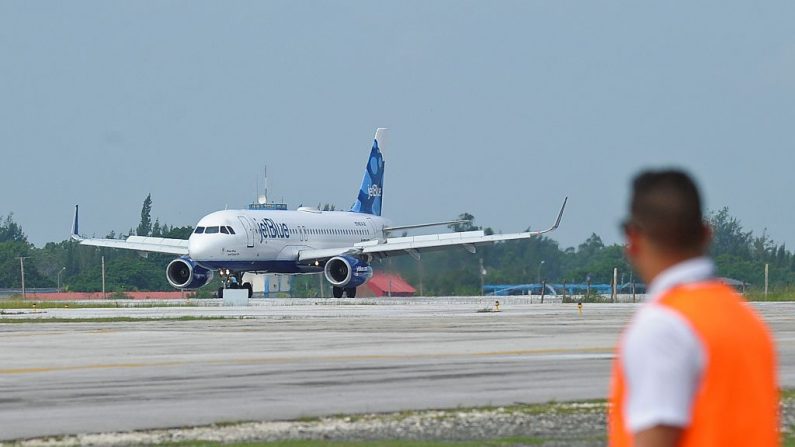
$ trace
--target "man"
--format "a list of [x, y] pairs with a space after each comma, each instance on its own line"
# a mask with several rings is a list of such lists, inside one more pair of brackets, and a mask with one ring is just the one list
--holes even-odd
[[703, 220], [699, 193], [693, 181], [681, 171], [645, 171], [634, 179], [629, 218], [623, 224], [626, 240], [626, 254], [638, 273], [649, 286], [647, 303], [635, 314], [619, 341], [612, 381], [609, 438], [611, 446], [655, 447], [660, 446], [749, 446], [762, 447], [778, 445], [778, 393], [773, 342], [766, 326], [741, 297], [714, 277], [714, 264], [705, 256], [712, 233]]

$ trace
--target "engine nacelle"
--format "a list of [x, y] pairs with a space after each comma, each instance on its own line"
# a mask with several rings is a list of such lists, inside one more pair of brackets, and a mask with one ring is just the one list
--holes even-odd
[[166, 269], [166, 277], [171, 286], [180, 289], [196, 289], [203, 286], [213, 279], [213, 272], [198, 265], [191, 259], [187, 257], [182, 257], [174, 260], [169, 263]]
[[365, 262], [353, 257], [345, 256], [338, 256], [328, 260], [323, 271], [328, 282], [337, 287], [348, 288], [357, 287], [366, 283], [373, 275], [373, 269]]

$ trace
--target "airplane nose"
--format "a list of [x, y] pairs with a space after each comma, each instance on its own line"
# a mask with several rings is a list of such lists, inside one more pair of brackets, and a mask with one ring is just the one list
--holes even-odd
[[188, 241], [188, 247], [189, 257], [194, 260], [200, 260], [207, 259], [208, 255], [208, 244], [203, 240], [195, 235], [191, 235]]

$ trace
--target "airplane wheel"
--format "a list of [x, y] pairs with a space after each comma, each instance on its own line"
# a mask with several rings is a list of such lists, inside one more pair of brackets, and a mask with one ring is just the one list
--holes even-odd
[[248, 298], [252, 298], [253, 294], [253, 287], [251, 283], [249, 282], [245, 282], [242, 287], [248, 290]]
[[343, 294], [343, 291], [344, 289], [340, 287], [333, 287], [333, 290], [332, 290], [334, 298], [341, 298]]
[[348, 298], [355, 298], [356, 296], [356, 288], [347, 288], [346, 287], [345, 292]]
[[223, 292], [224, 288], [223, 287], [219, 287], [217, 291], [217, 298], [223, 298]]

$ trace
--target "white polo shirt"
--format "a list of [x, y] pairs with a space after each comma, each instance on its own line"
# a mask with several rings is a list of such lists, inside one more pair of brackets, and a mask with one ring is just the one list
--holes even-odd
[[634, 315], [620, 342], [626, 390], [623, 415], [627, 430], [634, 433], [659, 425], [686, 427], [691, 423], [692, 403], [706, 363], [706, 350], [688, 321], [674, 311], [657, 303], [660, 297], [673, 287], [678, 285], [703, 281], [713, 278], [715, 270], [713, 262], [704, 256], [685, 261], [671, 267], [657, 276], [649, 286], [647, 301]]

